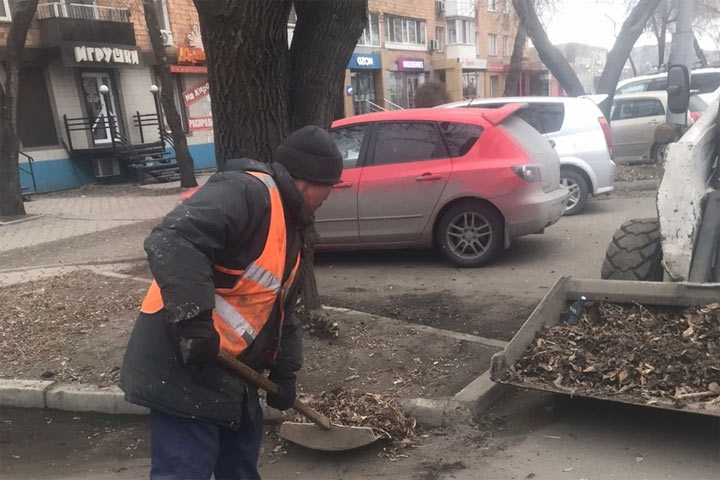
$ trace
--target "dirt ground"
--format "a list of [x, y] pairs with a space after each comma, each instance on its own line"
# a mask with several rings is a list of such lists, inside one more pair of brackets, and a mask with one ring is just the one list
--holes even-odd
[[[0, 354], [5, 360], [0, 366], [0, 376], [8, 378], [47, 379], [109, 385], [116, 383], [126, 343], [147, 284], [133, 280], [100, 275], [83, 270], [42, 281], [22, 283], [0, 289], [0, 311], [7, 312], [0, 326]], [[494, 350], [477, 343], [462, 341], [421, 331], [408, 324], [352, 314], [333, 312], [332, 317], [339, 325], [339, 336], [335, 338], [321, 338], [305, 333], [305, 362], [299, 378], [299, 391], [317, 393], [341, 387], [396, 397], [438, 397], [453, 395], [486, 369]]]
[[660, 172], [659, 166], [655, 164], [641, 164], [637, 165], [616, 165], [615, 181], [626, 182], [632, 182], [638, 180], [650, 180], [659, 178]]

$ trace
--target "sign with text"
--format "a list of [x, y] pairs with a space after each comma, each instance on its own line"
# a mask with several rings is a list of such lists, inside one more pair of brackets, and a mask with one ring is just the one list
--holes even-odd
[[205, 117], [188, 118], [188, 127], [189, 131], [194, 131], [213, 130], [213, 120], [212, 116], [207, 116]]
[[178, 48], [177, 63], [183, 65], [204, 65], [206, 61], [206, 58], [204, 50], [200, 48], [189, 46], [179, 46]]
[[347, 67], [352, 70], [360, 70], [381, 69], [381, 58], [379, 54], [362, 54], [356, 53], [352, 55]]
[[176, 65], [170, 65], [170, 69], [171, 73], [188, 74], [207, 74], [207, 66]]
[[472, 58], [465, 58], [460, 60], [461, 66], [463, 69], [474, 70], [482, 70], [487, 69], [488, 63], [486, 59]]
[[209, 82], [205, 82], [205, 83], [190, 89], [183, 92], [183, 98], [185, 106], [188, 106], [205, 97], [209, 95]]
[[125, 45], [69, 42], [61, 45], [61, 54], [64, 65], [69, 67], [88, 66], [101, 66], [112, 67], [135, 66], [141, 65], [141, 58], [137, 47]]
[[397, 66], [399, 71], [424, 71], [424, 60], [420, 58], [398, 58], [397, 62]]

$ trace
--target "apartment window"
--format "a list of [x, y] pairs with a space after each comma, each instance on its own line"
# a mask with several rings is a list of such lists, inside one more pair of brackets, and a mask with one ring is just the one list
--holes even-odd
[[488, 0], [488, 11], [495, 12], [497, 11], [497, 0]]
[[503, 2], [503, 14], [509, 14], [510, 10], [510, 6], [511, 0], [502, 0]]
[[435, 38], [437, 42], [438, 47], [438, 51], [443, 51], [444, 47], [445, 39], [445, 31], [443, 27], [436, 27], [435, 32]]
[[365, 27], [361, 36], [358, 41], [358, 45], [365, 46], [380, 46], [379, 21], [378, 14], [370, 13], [368, 15], [368, 21]]
[[491, 56], [496, 56], [497, 54], [497, 35], [493, 34], [489, 34], [488, 37], [488, 55]]
[[503, 55], [506, 56], [510, 56], [511, 54], [509, 37], [505, 34], [503, 37]]
[[471, 45], [475, 44], [475, 25], [474, 21], [457, 19], [448, 21], [448, 44], [464, 44]]
[[10, 8], [8, 1], [9, 0], [0, 0], [0, 21], [11, 21]]
[[388, 16], [386, 19], [386, 42], [409, 45], [426, 45], [426, 22], [421, 20], [416, 20], [412, 19]]
[[169, 20], [167, 4], [167, 0], [153, 0], [154, 7], [157, 13], [158, 21], [161, 30], [170, 31], [170, 24]]

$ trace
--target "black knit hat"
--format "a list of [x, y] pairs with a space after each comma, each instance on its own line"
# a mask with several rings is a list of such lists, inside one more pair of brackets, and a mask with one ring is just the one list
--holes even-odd
[[334, 185], [340, 181], [343, 165], [342, 157], [329, 132], [317, 126], [305, 126], [289, 135], [276, 151], [275, 160], [286, 168], [292, 177], [305, 180], [314, 183], [328, 185]]

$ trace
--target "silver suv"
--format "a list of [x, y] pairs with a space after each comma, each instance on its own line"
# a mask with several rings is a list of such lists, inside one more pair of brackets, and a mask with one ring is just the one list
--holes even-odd
[[584, 208], [590, 195], [596, 195], [612, 191], [616, 164], [611, 157], [612, 147], [611, 130], [604, 116], [595, 103], [589, 98], [551, 97], [501, 97], [451, 103], [441, 106], [449, 108], [467, 107], [486, 108], [496, 108], [509, 103], [525, 103], [529, 106], [516, 114], [531, 125], [548, 139], [555, 149], [560, 158], [561, 168], [561, 182], [569, 191], [570, 195], [565, 215], [579, 214]]

